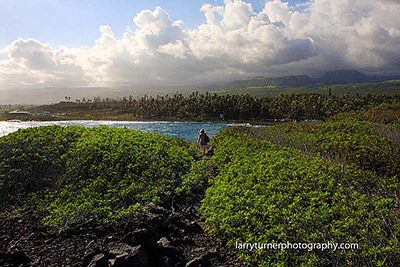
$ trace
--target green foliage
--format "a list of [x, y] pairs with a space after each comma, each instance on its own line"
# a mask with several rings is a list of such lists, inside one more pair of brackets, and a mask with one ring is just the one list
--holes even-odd
[[[270, 121], [276, 119], [314, 119], [323, 120], [329, 117], [342, 112], [369, 110], [371, 108], [382, 104], [391, 105], [399, 103], [399, 95], [395, 96], [363, 94], [356, 93], [352, 95], [348, 94], [335, 95], [327, 96], [328, 88], [314, 91], [295, 91], [290, 94], [282, 94], [290, 91], [286, 90], [275, 91], [275, 97], [256, 97], [250, 94], [255, 91], [262, 91], [266, 88], [252, 87], [248, 91], [235, 94], [221, 95], [207, 92], [203, 93], [195, 92], [185, 97], [181, 94], [150, 97], [132, 98], [119, 100], [108, 99], [79, 103], [66, 102], [48, 106], [34, 107], [32, 112], [42, 112], [46, 110], [56, 113], [66, 113], [77, 118], [85, 116], [92, 118], [128, 119], [137, 118], [141, 119], [196, 120], [217, 120], [221, 113], [225, 115], [225, 119], [240, 120], [253, 120]], [[255, 83], [261, 82], [256, 79]], [[267, 90], [276, 90], [271, 88]]]
[[315, 138], [315, 148], [319, 151], [323, 152], [331, 156], [336, 156], [344, 159], [346, 163], [355, 163], [362, 169], [372, 171], [380, 175], [387, 176], [391, 176], [398, 175], [400, 178], [400, 138], [399, 140], [400, 133], [386, 126], [362, 121], [345, 120], [336, 122], [320, 124], [312, 128], [310, 132]]
[[192, 203], [200, 200], [204, 197], [204, 193], [208, 185], [209, 164], [205, 157], [202, 159], [194, 162], [189, 173], [188, 173], [182, 177], [182, 181], [180, 185], [176, 190], [176, 194], [183, 202]]
[[[224, 241], [250, 266], [317, 266], [334, 264], [339, 266], [394, 265], [399, 264], [400, 251], [399, 247], [400, 229], [398, 192], [399, 180], [388, 172], [386, 177], [362, 170], [358, 161], [354, 160], [344, 165], [321, 159], [312, 155], [321, 155], [314, 152], [333, 142], [332, 150], [339, 150], [342, 146], [334, 144], [349, 133], [361, 153], [362, 147], [371, 151], [385, 149], [385, 145], [392, 146], [388, 140], [376, 138], [368, 139], [373, 133], [361, 121], [357, 127], [349, 121], [331, 125], [327, 124], [305, 127], [297, 125], [275, 127], [255, 130], [243, 128], [234, 128], [226, 129], [215, 138], [216, 152], [213, 161], [219, 168], [219, 173], [207, 191], [202, 206], [210, 232]], [[329, 242], [352, 242], [360, 244], [358, 250], [323, 251], [293, 250], [258, 250], [252, 251], [235, 249], [236, 241], [250, 243], [258, 242], [263, 243], [310, 242], [314, 243]], [[295, 147], [296, 136], [315, 144], [314, 150], [307, 155]], [[344, 130], [339, 133], [336, 141], [334, 132], [340, 129]], [[378, 145], [370, 146], [375, 140], [380, 140]], [[280, 141], [279, 147], [270, 142]], [[274, 129], [279, 134], [273, 135]], [[360, 134], [365, 131], [369, 134]], [[330, 134], [332, 139], [326, 137]]]
[[102, 222], [112, 221], [134, 214], [143, 208], [143, 204], [150, 202], [156, 203], [161, 197], [170, 195], [175, 189], [183, 176], [190, 170], [193, 159], [190, 145], [178, 138], [170, 138], [157, 134], [152, 134], [133, 130], [103, 127], [95, 128], [71, 127], [51, 126], [21, 130], [0, 139], [2, 147], [0, 160], [2, 168], [1, 194], [8, 204], [17, 204], [16, 200], [23, 201], [30, 192], [30, 199], [51, 214], [45, 219], [46, 223], [63, 228], [73, 223], [90, 219]]
[[[314, 125], [306, 124], [290, 124], [264, 128], [254, 130], [250, 129], [244, 130], [249, 133], [255, 135], [263, 140], [267, 140], [280, 146], [293, 148], [301, 150], [307, 154], [317, 156], [344, 165], [351, 164], [356, 164], [360, 169], [365, 170], [372, 171], [379, 175], [387, 176], [400, 176], [400, 132], [397, 127], [353, 119], [349, 119], [344, 116], [336, 116], [336, 118], [327, 122]], [[342, 117], [341, 121], [337, 118]]]
[[375, 106], [370, 109], [360, 112], [355, 112], [341, 113], [329, 119], [332, 120], [354, 119], [384, 124], [389, 124], [393, 125], [399, 129], [400, 125], [400, 103], [394, 103], [392, 104], [384, 102], [382, 104]]
[[[195, 143], [188, 143], [180, 139], [126, 129], [102, 127], [92, 128], [52, 126], [21, 130], [0, 139], [0, 195], [4, 205], [20, 204], [28, 198], [49, 213], [44, 222], [62, 229], [72, 224], [90, 219], [100, 222], [111, 222], [135, 215], [148, 204], [170, 199], [192, 203], [204, 198], [202, 207], [209, 230], [236, 252], [250, 266], [316, 266], [327, 265], [350, 266], [396, 266], [400, 264], [400, 213], [399, 200], [400, 156], [400, 134], [398, 126], [398, 105], [395, 98], [364, 96], [325, 97], [316, 95], [282, 96], [274, 100], [261, 100], [246, 96], [226, 97], [224, 104], [219, 97], [192, 95], [190, 106], [182, 96], [160, 99], [145, 98], [142, 102], [126, 101], [127, 106], [147, 104], [154, 109], [158, 103], [169, 105], [160, 108], [157, 112], [172, 108], [177, 117], [187, 115], [209, 116], [204, 100], [217, 112], [221, 104], [231, 114], [239, 113], [245, 117], [286, 114], [324, 118], [343, 110], [364, 109], [357, 113], [342, 113], [325, 122], [308, 122], [261, 128], [236, 127], [226, 129], [213, 138], [212, 143], [216, 147], [213, 159], [204, 158]], [[338, 243], [346, 242], [358, 243], [360, 249], [331, 251], [309, 250], [235, 250], [236, 242], [284, 243], [288, 241], [311, 243], [333, 242]], [[218, 166], [218, 174], [210, 180], [211, 169]]]
[[0, 199], [2, 207], [12, 204], [17, 204], [24, 200], [28, 194], [49, 187], [54, 187], [57, 180], [64, 171], [65, 165], [65, 161], [62, 157], [68, 150], [71, 144], [75, 142], [82, 132], [83, 128], [73, 126], [66, 128], [59, 126], [52, 126], [50, 127], [33, 128], [25, 130], [20, 130], [4, 137], [0, 138]]

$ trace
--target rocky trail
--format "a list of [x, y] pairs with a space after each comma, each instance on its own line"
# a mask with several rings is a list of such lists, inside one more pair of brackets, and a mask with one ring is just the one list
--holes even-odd
[[175, 210], [174, 214], [168, 209], [157, 206], [153, 206], [135, 218], [112, 225], [107, 225], [90, 222], [74, 225], [60, 234], [57, 229], [42, 225], [41, 220], [45, 216], [30, 209], [22, 210], [19, 215], [0, 219], [0, 266], [88, 266], [92, 267], [109, 266], [200, 266], [240, 266], [240, 262], [236, 259], [222, 246], [214, 239], [205, 233], [203, 219], [199, 215], [198, 207], [187, 207], [182, 210]]
[[28, 208], [20, 210], [18, 214], [0, 217], [0, 266], [88, 266], [93, 267], [116, 266], [135, 266], [140, 267], [151, 266], [184, 266], [188, 267], [205, 266], [243, 266], [224, 246], [205, 232], [204, 220], [199, 209], [200, 203], [193, 205], [174, 205], [170, 204], [162, 206], [149, 206], [146, 211], [133, 218], [114, 224], [99, 224], [92, 221], [74, 225], [61, 233], [57, 229], [43, 225], [41, 221], [46, 215]]

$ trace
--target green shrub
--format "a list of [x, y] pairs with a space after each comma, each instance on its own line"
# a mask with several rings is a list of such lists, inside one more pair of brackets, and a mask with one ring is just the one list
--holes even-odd
[[191, 170], [187, 174], [182, 177], [182, 181], [178, 188], [175, 191], [181, 202], [192, 203], [201, 200], [204, 196], [205, 191], [208, 185], [209, 173], [209, 168], [208, 161], [204, 158], [201, 160], [199, 160], [193, 163]]
[[1, 151], [0, 157], [2, 181], [0, 190], [3, 198], [8, 200], [8, 204], [22, 204], [28, 194], [32, 201], [48, 212], [49, 216], [45, 219], [46, 223], [63, 228], [73, 223], [93, 219], [100, 222], [113, 221], [122, 217], [132, 215], [143, 208], [144, 204], [151, 202], [155, 203], [172, 194], [181, 181], [181, 177], [187, 174], [192, 166], [194, 150], [188, 143], [178, 138], [170, 138], [157, 134], [152, 134], [134, 130], [103, 127], [92, 128], [51, 126], [22, 130], [0, 139]]
[[[250, 130], [238, 130], [230, 129], [218, 135], [216, 139], [216, 154], [213, 160], [218, 164], [220, 172], [207, 191], [202, 208], [210, 231], [226, 243], [230, 248], [235, 249], [236, 242], [249, 243], [259, 242], [264, 243], [309, 242], [313, 243], [332, 242], [336, 243], [347, 242], [358, 243], [360, 249], [335, 251], [305, 250], [234, 250], [250, 266], [319, 266], [323, 265], [358, 266], [372, 265], [379, 266], [399, 264], [400, 251], [398, 242], [400, 229], [399, 204], [396, 195], [387, 190], [387, 184], [381, 185], [384, 178], [361, 170], [355, 164], [349, 164], [343, 169], [341, 165], [330, 164], [320, 159], [306, 155], [299, 150], [277, 146], [245, 132]], [[394, 178], [391, 185], [398, 188], [398, 181]]]
[[396, 176], [400, 178], [400, 133], [396, 127], [363, 121], [347, 119], [335, 120], [314, 125], [300, 124], [282, 125], [253, 130], [248, 128], [247, 132], [252, 135], [263, 140], [269, 141], [283, 147], [288, 147], [301, 150], [307, 154], [321, 157], [344, 165], [351, 164], [356, 164], [361, 169], [374, 172], [378, 175], [390, 177]]
[[330, 118], [331, 121], [336, 120], [351, 119], [367, 121], [376, 123], [397, 125], [397, 128], [400, 124], [400, 103], [396, 100], [394, 104], [390, 104], [385, 102], [379, 105], [373, 107], [368, 110], [362, 111], [357, 111], [359, 112], [354, 111], [346, 113], [340, 113]]
[[65, 167], [65, 161], [62, 157], [69, 149], [70, 145], [74, 143], [83, 132], [83, 128], [75, 126], [65, 128], [61, 126], [49, 126], [47, 127], [33, 128], [22, 130], [16, 132], [0, 138], [0, 201], [3, 208], [9, 205], [21, 204], [26, 198], [28, 194], [36, 191], [54, 187], [57, 181], [64, 171]]

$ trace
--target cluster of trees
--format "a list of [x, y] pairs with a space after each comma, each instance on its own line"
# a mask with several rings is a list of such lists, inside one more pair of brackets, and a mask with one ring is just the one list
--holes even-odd
[[312, 94], [288, 95], [280, 95], [274, 98], [266, 97], [260, 98], [249, 95], [222, 95], [195, 92], [186, 97], [181, 94], [151, 97], [145, 96], [139, 98], [127, 97], [120, 99], [101, 98], [87, 99], [78, 103], [64, 102], [59, 105], [47, 106], [43, 108], [56, 112], [69, 112], [91, 114], [122, 115], [129, 115], [137, 118], [154, 119], [188, 119], [211, 120], [219, 118], [220, 113], [227, 119], [238, 120], [262, 120], [266, 121], [276, 119], [316, 119], [321, 120], [342, 112], [365, 110], [383, 103], [391, 104], [400, 102], [400, 96], [379, 96], [367, 94], [363, 95], [356, 94], [352, 95], [346, 94], [340, 96]]

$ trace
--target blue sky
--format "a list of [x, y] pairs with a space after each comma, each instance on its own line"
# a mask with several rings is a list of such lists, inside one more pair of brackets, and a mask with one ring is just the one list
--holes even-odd
[[182, 85], [226, 82], [260, 76], [308, 75], [317, 78], [327, 71], [341, 69], [355, 69], [370, 75], [386, 75], [399, 74], [400, 50], [400, 2], [396, 0], [310, 0], [306, 5], [304, 0], [217, 0], [151, 0], [145, 1], [117, 0], [0, 0], [0, 90], [7, 89], [53, 87], [143, 86]]
[[[143, 1], [129, 0], [18, 0], [0, 0], [0, 7], [0, 49], [19, 38], [34, 38], [42, 42], [49, 43], [55, 48], [64, 45], [69, 46], [92, 45], [100, 34], [98, 30], [99, 26], [104, 24], [111, 26], [117, 38], [121, 38], [126, 26], [130, 26], [134, 30], [135, 26], [132, 20], [136, 14], [145, 9], [154, 10], [158, 5], [166, 10], [174, 20], [182, 20], [184, 28], [194, 29], [200, 24], [206, 21], [204, 14], [200, 9], [204, 3], [223, 5], [223, 0], [149, 0]], [[245, 1], [251, 3], [255, 11], [259, 12], [263, 9], [266, 0]], [[288, 4], [292, 5], [305, 0], [288, 0]]]

